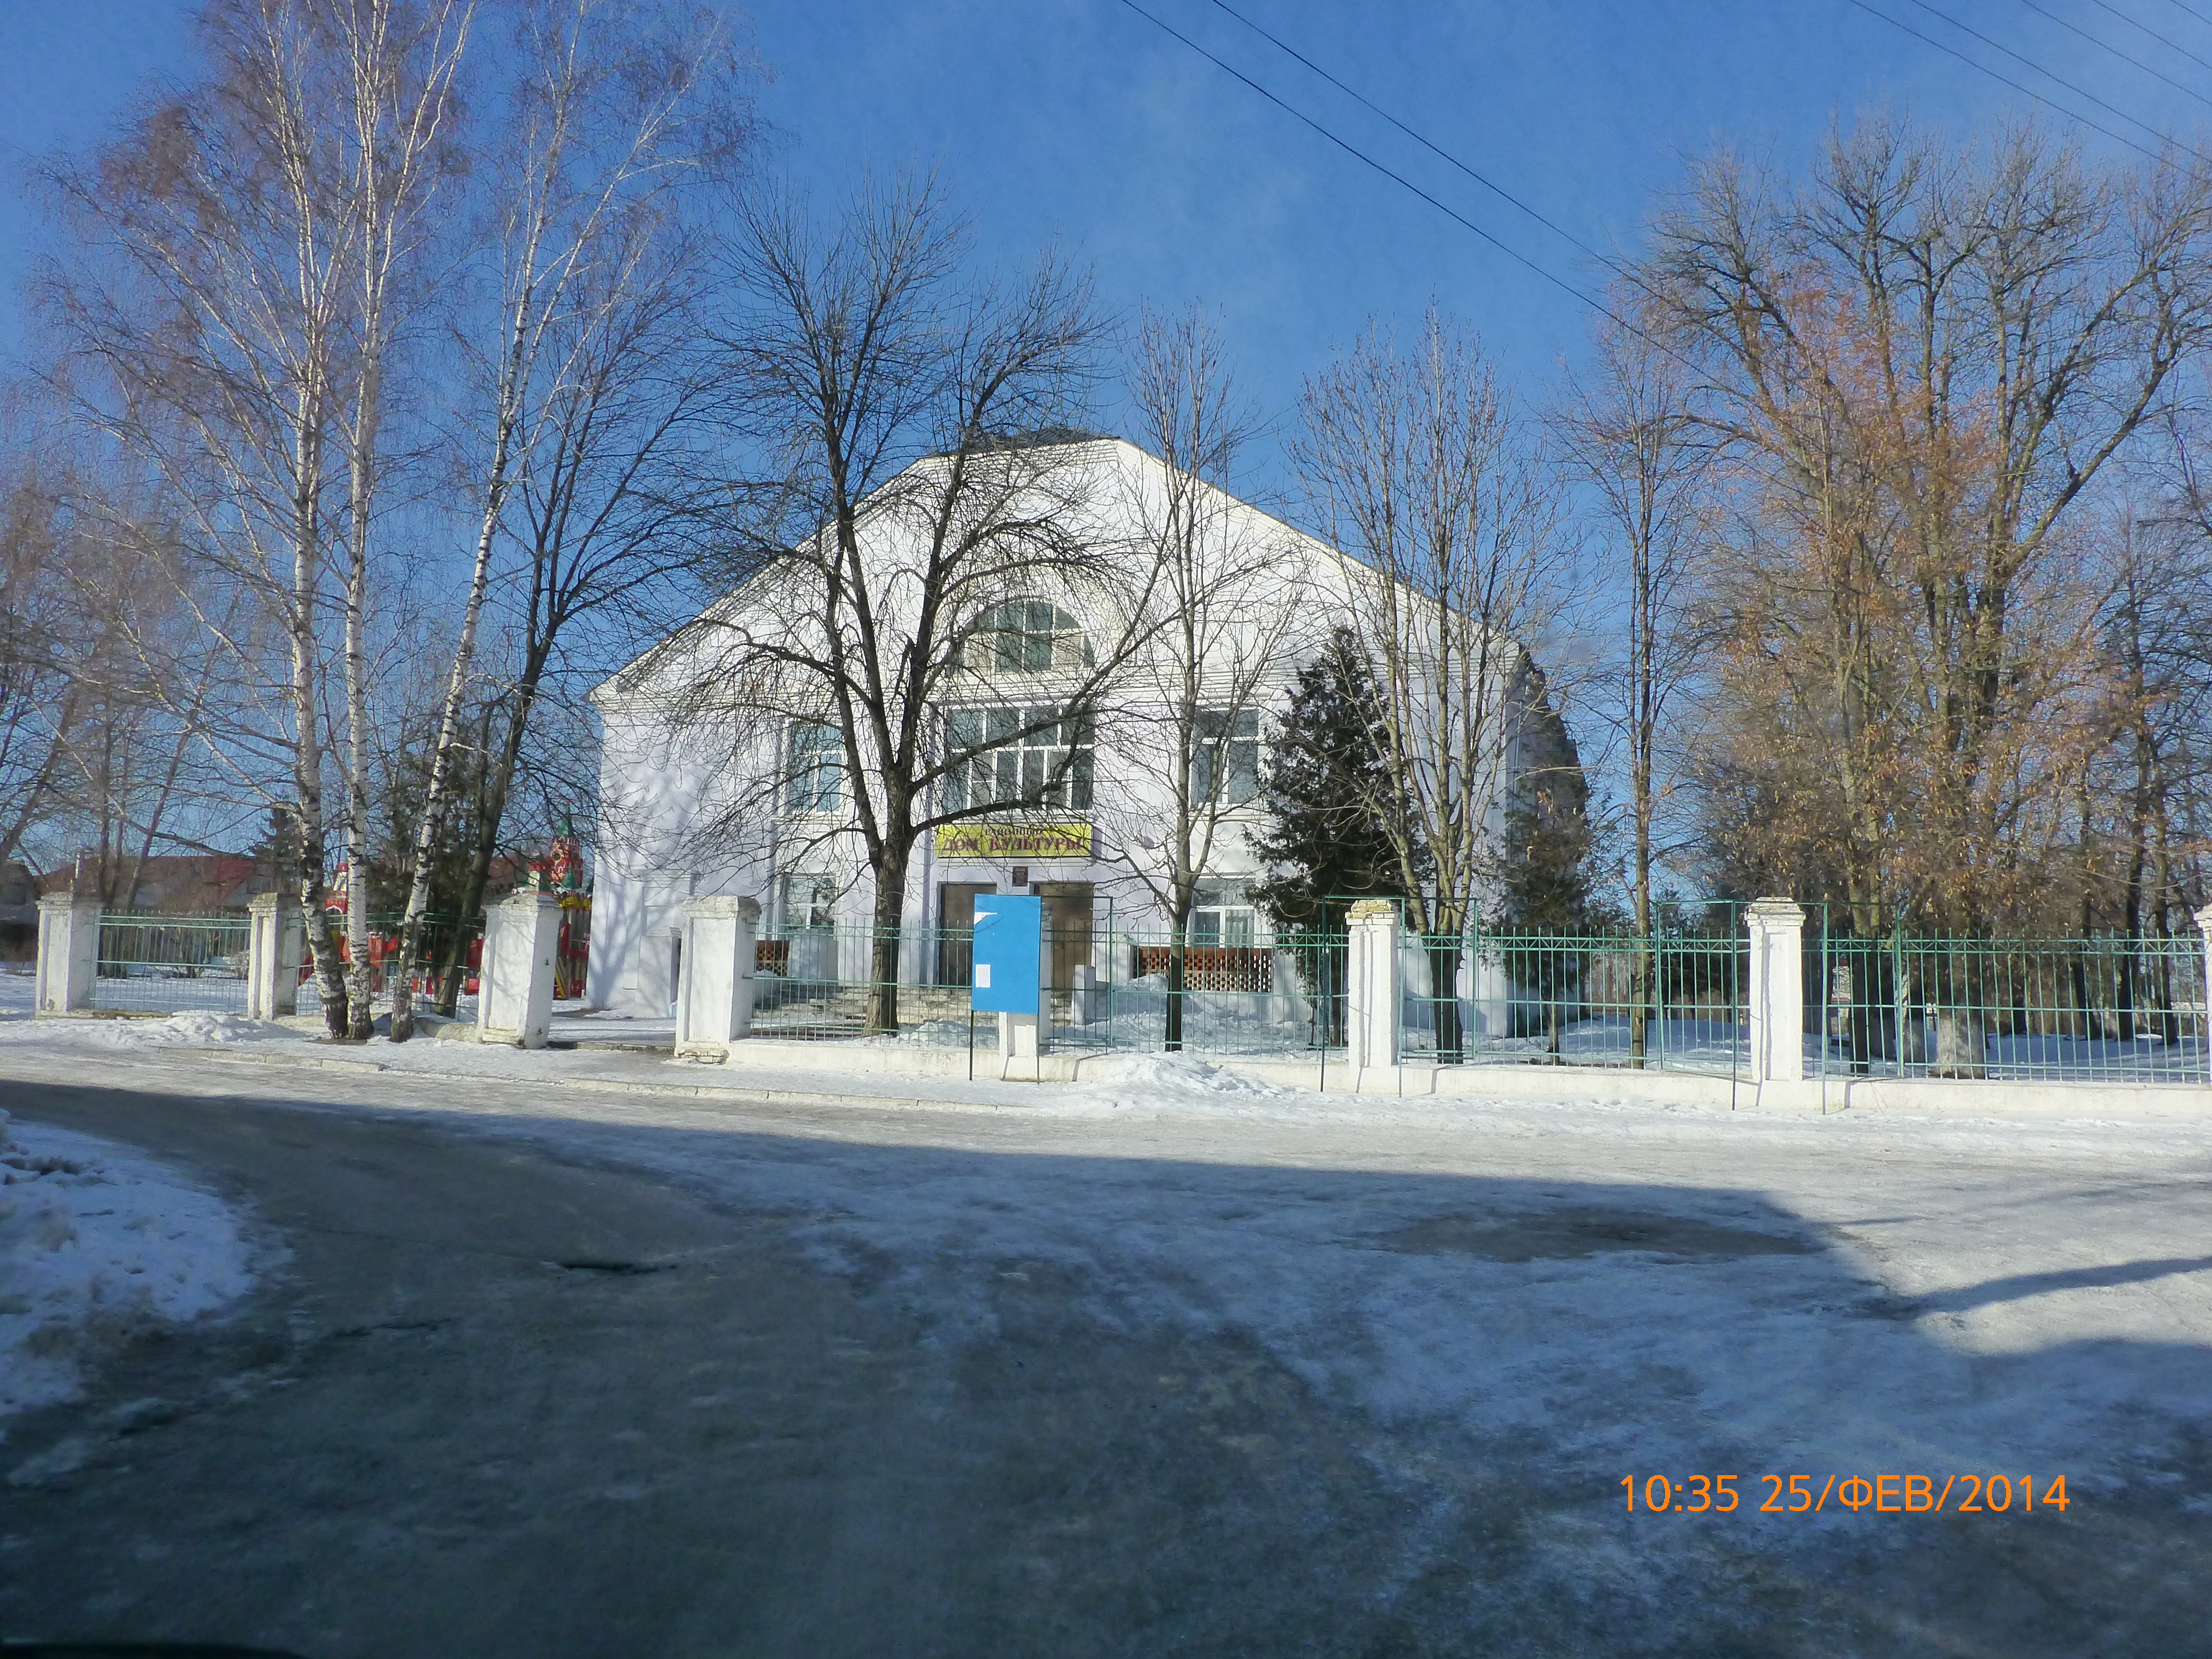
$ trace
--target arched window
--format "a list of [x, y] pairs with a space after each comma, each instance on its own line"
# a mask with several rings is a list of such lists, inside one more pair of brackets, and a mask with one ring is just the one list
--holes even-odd
[[986, 610], [977, 622], [973, 663], [989, 672], [1038, 674], [1093, 665], [1096, 658], [1075, 617], [1046, 600], [1026, 599], [1006, 602]]

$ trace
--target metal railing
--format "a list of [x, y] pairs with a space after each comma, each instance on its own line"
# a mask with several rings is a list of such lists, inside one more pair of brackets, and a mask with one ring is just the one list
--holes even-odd
[[[1303, 935], [1246, 945], [1188, 940], [1179, 953], [1170, 933], [1047, 929], [1042, 944], [1048, 1045], [1060, 1049], [1161, 1052], [1172, 1042], [1191, 1054], [1298, 1055], [1342, 1046], [1346, 938], [1341, 933]], [[997, 1021], [989, 1014], [971, 1018], [973, 929], [915, 927], [881, 932], [872, 925], [842, 923], [825, 927], [769, 929], [756, 945], [752, 1031], [761, 1037], [815, 1039], [888, 1036], [927, 1045], [996, 1048]], [[894, 947], [888, 976], [878, 968], [875, 947], [880, 937]], [[885, 1023], [885, 989], [894, 988], [895, 1026]]]
[[2017, 940], [1903, 933], [1867, 939], [1834, 931], [1825, 915], [1807, 929], [1808, 1071], [1823, 1075], [2137, 1084], [2211, 1082], [2203, 943], [2201, 937], [2093, 935]]
[[1409, 935], [1401, 949], [1401, 1053], [1411, 1064], [1532, 1064], [1652, 1069], [1731, 1076], [1747, 1063], [1746, 943], [1737, 904], [1703, 901], [1661, 905], [1648, 938], [1628, 927], [1574, 933], [1485, 929], [1478, 921], [1462, 935]]
[[[481, 919], [428, 915], [422, 921], [410, 979], [418, 998], [434, 998], [441, 981], [443, 963], [459, 936], [464, 994], [473, 994], [482, 930]], [[397, 914], [370, 916], [368, 962], [372, 998], [380, 1001], [386, 994], [398, 963], [404, 918]], [[321, 1008], [321, 986], [315, 976], [311, 954], [303, 949], [296, 1010], [302, 1015], [316, 1014]], [[350, 946], [343, 915], [332, 915], [331, 925], [340, 961], [350, 971]]]
[[246, 915], [183, 916], [111, 911], [100, 914], [93, 1004], [98, 1009], [134, 1012], [166, 1013], [202, 1010], [243, 1013], [246, 1006], [250, 921]]
[[[964, 1046], [969, 1040], [973, 927], [907, 927], [881, 930], [870, 924], [840, 923], [832, 926], [768, 929], [757, 942], [752, 1030], [757, 1036], [817, 1040], [875, 1035], [933, 1046]], [[974, 1041], [979, 1048], [996, 1047], [996, 1022], [984, 1018], [975, 1021]], [[876, 948], [879, 939], [893, 946], [889, 972], [878, 975]]]
[[1135, 1052], [1177, 1051], [1198, 1055], [1295, 1058], [1321, 1056], [1344, 1047], [1349, 939], [1341, 933], [1301, 933], [1227, 944], [1205, 936], [1177, 944], [1171, 932], [1115, 932], [1101, 935], [1093, 965], [1098, 988], [1089, 995], [1073, 988], [1066, 1030], [1055, 1023], [1055, 1042]]

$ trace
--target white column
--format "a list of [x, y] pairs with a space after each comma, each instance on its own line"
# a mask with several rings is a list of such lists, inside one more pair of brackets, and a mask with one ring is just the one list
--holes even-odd
[[1355, 902], [1350, 909], [1346, 1023], [1348, 1060], [1356, 1078], [1366, 1068], [1395, 1066], [1399, 1063], [1402, 993], [1401, 951], [1401, 922], [1397, 905], [1385, 900], [1366, 900]]
[[272, 893], [253, 896], [249, 904], [251, 914], [247, 975], [247, 1018], [270, 1021], [295, 1013], [304, 942], [301, 920], [296, 899], [286, 895]]
[[2202, 1032], [2212, 1033], [2212, 902], [2195, 912], [2195, 918], [2203, 936], [2205, 957], [2206, 1024], [2199, 1028]]
[[558, 896], [552, 892], [525, 890], [488, 908], [477, 1002], [477, 1041], [532, 1048], [544, 1047], [549, 1036], [554, 970], [561, 916]]
[[92, 1007], [97, 972], [100, 904], [96, 897], [77, 897], [65, 893], [42, 896], [39, 902], [39, 933], [34, 993], [34, 1012], [39, 1015], [62, 1015]]
[[760, 904], [751, 897], [710, 895], [686, 901], [683, 907], [683, 945], [677, 994], [675, 1054], [727, 1060], [735, 1043], [749, 1033], [753, 1003]]
[[1803, 908], [1786, 897], [1761, 897], [1746, 909], [1746, 921], [1749, 936], [1750, 981], [1748, 990], [1749, 1049], [1753, 1081], [1800, 1081], [1804, 1076], [1802, 947]]
[[[1039, 1078], [1043, 1043], [1050, 1028], [1050, 990], [1041, 972], [1038, 1009], [1033, 1013], [1002, 1013], [998, 1014], [1001, 1078], [1006, 1080], [1029, 1080]], [[1008, 1063], [1018, 1060], [1027, 1063], [1027, 1073], [1007, 1071]]]

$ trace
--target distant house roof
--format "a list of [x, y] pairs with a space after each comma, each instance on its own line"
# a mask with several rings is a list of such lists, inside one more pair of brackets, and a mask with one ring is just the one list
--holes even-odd
[[[263, 862], [249, 854], [152, 854], [137, 866], [136, 888], [131, 894], [115, 894], [117, 908], [187, 915], [245, 909], [254, 893], [270, 886], [270, 873]], [[38, 879], [41, 893], [66, 893], [80, 880], [79, 866], [75, 860], [48, 871]], [[88, 868], [81, 878], [88, 884], [95, 878]], [[115, 877], [119, 881], [131, 872], [128, 865]]]

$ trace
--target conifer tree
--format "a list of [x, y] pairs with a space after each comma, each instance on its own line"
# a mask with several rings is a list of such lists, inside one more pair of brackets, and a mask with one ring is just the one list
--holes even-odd
[[1374, 686], [1351, 633], [1339, 629], [1317, 659], [1300, 671], [1291, 702], [1272, 730], [1262, 794], [1268, 824], [1255, 845], [1269, 873], [1252, 891], [1279, 931], [1341, 932], [1351, 901], [1358, 897], [1403, 896], [1398, 862], [1373, 805], [1391, 794], [1386, 769], [1373, 737]]
[[[1388, 773], [1373, 734], [1375, 688], [1349, 630], [1338, 629], [1319, 657], [1300, 671], [1291, 702], [1271, 731], [1261, 796], [1267, 823], [1255, 846], [1269, 874], [1251, 890], [1279, 934], [1341, 934], [1351, 902], [1358, 898], [1403, 896], [1401, 865], [1376, 812], [1376, 802], [1392, 799]], [[1328, 1042], [1341, 1042], [1345, 951], [1334, 947], [1305, 957], [1308, 989], [1325, 1008]]]

